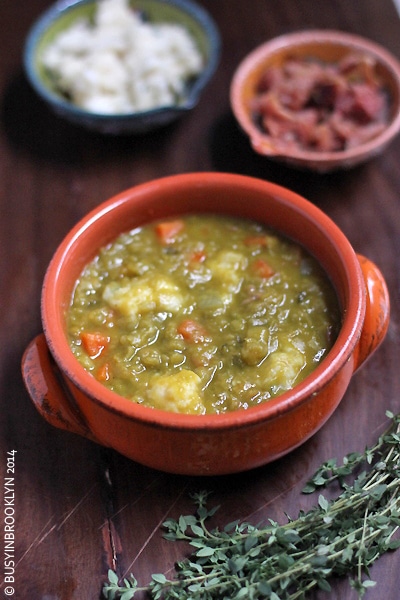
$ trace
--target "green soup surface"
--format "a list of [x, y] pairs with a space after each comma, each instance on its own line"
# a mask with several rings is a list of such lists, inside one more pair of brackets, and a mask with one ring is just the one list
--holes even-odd
[[93, 261], [87, 265], [77, 282], [67, 316], [68, 335], [72, 351], [84, 368], [111, 390], [137, 403], [164, 410], [192, 414], [219, 413], [252, 407], [292, 388], [313, 371], [329, 351], [337, 336], [340, 325], [340, 312], [335, 292], [327, 276], [315, 259], [296, 243], [256, 222], [214, 215], [190, 215], [167, 221], [151, 223], [121, 235], [112, 243], [101, 249]]

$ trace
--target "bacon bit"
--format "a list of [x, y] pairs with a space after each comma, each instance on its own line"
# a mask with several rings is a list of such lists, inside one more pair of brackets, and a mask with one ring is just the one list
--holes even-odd
[[97, 380], [103, 382], [110, 380], [111, 376], [110, 367], [109, 363], [105, 363], [97, 370], [96, 375]]
[[159, 223], [155, 226], [155, 230], [158, 237], [163, 244], [169, 244], [174, 242], [178, 233], [184, 228], [184, 222], [181, 220], [175, 220], [173, 221], [168, 221]]
[[332, 120], [328, 123], [322, 123], [316, 126], [313, 132], [312, 141], [313, 146], [315, 150], [325, 151], [340, 150], [343, 146], [343, 142], [344, 138], [333, 126]]
[[383, 115], [385, 108], [385, 101], [383, 95], [375, 92], [377, 91], [366, 84], [353, 84], [352, 89], [353, 99], [354, 101], [351, 114], [359, 123], [369, 123], [375, 120], [378, 115]]
[[183, 338], [190, 342], [197, 343], [201, 343], [210, 339], [207, 331], [201, 324], [196, 321], [188, 319], [180, 323], [177, 329], [178, 333], [183, 336]]
[[90, 358], [95, 359], [99, 357], [107, 348], [110, 341], [108, 337], [101, 333], [97, 332], [83, 332], [79, 335], [82, 342], [82, 346]]
[[257, 90], [259, 94], [266, 92], [270, 89], [274, 87], [280, 86], [283, 80], [284, 76], [283, 72], [281, 68], [277, 66], [272, 66], [262, 73], [261, 77], [258, 83]]
[[265, 260], [260, 258], [253, 262], [253, 269], [256, 274], [260, 277], [264, 278], [268, 278], [274, 275], [275, 271]]

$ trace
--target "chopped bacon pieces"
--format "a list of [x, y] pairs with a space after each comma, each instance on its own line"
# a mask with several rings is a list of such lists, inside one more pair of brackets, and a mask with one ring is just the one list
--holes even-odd
[[320, 151], [338, 151], [358, 145], [378, 135], [386, 126], [388, 119], [388, 98], [376, 72], [374, 61], [368, 56], [352, 54], [333, 64], [320, 62], [316, 60], [289, 58], [282, 67], [272, 66], [264, 72], [259, 82], [256, 94], [251, 102], [251, 109], [255, 120], [259, 125], [272, 139], [276, 148], [282, 151], [292, 151], [302, 149]]

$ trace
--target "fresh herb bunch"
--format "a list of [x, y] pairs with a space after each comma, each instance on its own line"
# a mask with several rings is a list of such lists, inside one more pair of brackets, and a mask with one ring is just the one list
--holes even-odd
[[[400, 546], [400, 539], [393, 537], [400, 525], [400, 415], [387, 414], [391, 421], [390, 426], [373, 447], [367, 447], [363, 453], [349, 453], [339, 466], [335, 460], [326, 461], [316, 472], [303, 491], [309, 494], [338, 480], [343, 491], [333, 501], [320, 494], [316, 507], [281, 525], [270, 519], [266, 525], [258, 527], [246, 522], [229, 523], [223, 530], [207, 528], [206, 522], [219, 508], [207, 509], [208, 491], [193, 495], [197, 508], [196, 515], [180, 516], [178, 520], [169, 519], [163, 524], [166, 529], [165, 538], [172, 541], [187, 541], [194, 549], [192, 555], [176, 565], [177, 577], [169, 580], [164, 574], [155, 574], [147, 587], [140, 587], [133, 574], [120, 583], [115, 571], [109, 571], [109, 581], [103, 586], [103, 596], [109, 600], [131, 600], [138, 591], [146, 591], [153, 600], [180, 600], [245, 599], [296, 600], [305, 598], [314, 587], [330, 592], [329, 579], [333, 576], [350, 575], [350, 583], [361, 599], [367, 589], [375, 585], [369, 578], [369, 566], [383, 554]], [[353, 480], [351, 484], [346, 482], [350, 475]]]

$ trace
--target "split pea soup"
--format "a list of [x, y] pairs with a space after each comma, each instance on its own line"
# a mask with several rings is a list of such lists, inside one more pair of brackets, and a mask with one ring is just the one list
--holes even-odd
[[292, 388], [312, 372], [328, 353], [337, 336], [340, 325], [340, 312], [335, 292], [325, 273], [314, 258], [299, 245], [256, 222], [214, 215], [189, 215], [181, 218], [148, 224], [123, 234], [101, 250], [92, 262], [86, 266], [77, 282], [67, 316], [68, 335], [71, 349], [82, 366], [109, 389], [130, 400], [151, 407], [175, 412], [196, 414], [219, 413], [252, 407]]

